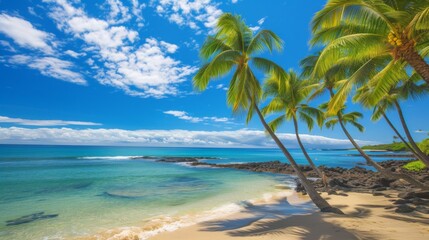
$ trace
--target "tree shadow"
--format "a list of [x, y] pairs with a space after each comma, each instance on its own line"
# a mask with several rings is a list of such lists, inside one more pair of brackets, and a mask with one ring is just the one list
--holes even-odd
[[381, 215], [381, 217], [407, 222], [412, 222], [417, 223], [428, 224], [429, 226], [429, 219], [426, 217], [419, 216], [414, 214], [410, 216], [405, 215], [405, 214], [401, 216], [402, 215], [398, 215], [384, 214], [386, 215]]
[[[254, 205], [247, 202], [243, 204], [245, 207], [242, 213], [246, 213], [242, 218], [204, 222], [202, 231], [226, 231], [227, 234], [234, 237], [248, 237], [268, 235], [272, 237], [287, 234], [298, 236], [301, 239], [307, 240], [322, 239], [344, 239], [351, 240], [364, 238], [370, 240], [374, 239], [379, 239], [375, 234], [355, 229], [347, 229], [334, 223], [330, 223], [324, 220], [331, 217], [340, 218], [364, 218], [370, 216], [371, 210], [367, 208], [358, 208], [353, 212], [347, 215], [337, 215], [330, 213], [320, 213], [313, 203], [306, 203], [298, 205], [292, 205], [285, 199], [275, 204], [263, 205]], [[347, 207], [345, 204], [340, 207]], [[380, 206], [371, 206], [375, 208]]]

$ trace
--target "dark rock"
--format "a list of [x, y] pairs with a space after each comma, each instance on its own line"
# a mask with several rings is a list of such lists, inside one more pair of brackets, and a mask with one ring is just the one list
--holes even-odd
[[396, 207], [397, 206], [388, 206], [383, 209], [392, 209]]
[[397, 213], [409, 213], [414, 211], [415, 209], [415, 208], [406, 204], [402, 204], [404, 205], [399, 205], [395, 211]]
[[399, 199], [395, 201], [394, 200], [393, 204], [404, 204], [411, 203], [411, 200], [407, 199]]
[[337, 193], [335, 190], [331, 189], [327, 191], [328, 195], [336, 195]]
[[383, 187], [379, 184], [375, 184], [373, 185], [372, 185], [368, 188], [373, 189], [377, 189]]
[[348, 185], [345, 179], [339, 179], [333, 178], [328, 181], [328, 185], [331, 187], [333, 187], [337, 186], [349, 188], [351, 186], [349, 185]]
[[381, 192], [375, 191], [371, 194], [374, 196], [382, 196], [385, 195]]
[[414, 198], [411, 200], [411, 204], [412, 203], [415, 205], [429, 205], [429, 200], [425, 200], [420, 198]]
[[31, 222], [38, 220], [54, 218], [58, 216], [58, 214], [44, 214], [44, 212], [39, 212], [23, 216], [16, 219], [6, 221], [6, 226], [10, 226], [19, 225]]
[[399, 193], [398, 196], [400, 198], [406, 199], [410, 199], [415, 197], [415, 192], [401, 192], [403, 193]]
[[[417, 196], [407, 192], [416, 192], [409, 183], [401, 180], [396, 180], [385, 177], [380, 173], [357, 166], [350, 169], [347, 169], [339, 167], [332, 167], [320, 166], [320, 170], [324, 172], [328, 178], [328, 186], [334, 191], [339, 190], [361, 192], [372, 192], [371, 190], [383, 191], [387, 189], [400, 191], [408, 200]], [[289, 174], [294, 175], [295, 173], [291, 165], [278, 161], [238, 164], [213, 164], [197, 161], [189, 162], [187, 163], [193, 166], [204, 166], [224, 168], [231, 168], [256, 172], [264, 172], [280, 174]], [[429, 185], [429, 169], [419, 172], [410, 172], [403, 169], [402, 166], [411, 160], [391, 160], [378, 163], [387, 169], [396, 169], [408, 174], [417, 179], [421, 179], [422, 182]], [[308, 166], [300, 166], [300, 168], [307, 177], [313, 177], [318, 178], [312, 183], [316, 190], [321, 192], [326, 191], [325, 186], [321, 179], [319, 179], [316, 173]], [[303, 187], [298, 186], [296, 190], [303, 192]], [[426, 197], [426, 193], [422, 193]]]
[[416, 206], [415, 210], [421, 213], [428, 214], [429, 214], [429, 208], [424, 206], [419, 206], [421, 205], [417, 206]]
[[395, 179], [390, 179], [382, 177], [383, 178], [381, 178], [377, 181], [384, 187], [389, 187], [391, 183], [395, 181]]
[[416, 192], [414, 193], [414, 197], [422, 198], [425, 199], [429, 199], [429, 191], [418, 191], [420, 192]]

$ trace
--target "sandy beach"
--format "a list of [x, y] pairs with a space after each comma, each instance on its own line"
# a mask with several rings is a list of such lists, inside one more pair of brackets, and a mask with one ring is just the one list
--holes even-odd
[[[374, 196], [370, 194], [348, 192], [347, 196], [322, 194], [331, 204], [343, 210], [344, 216], [327, 213], [314, 212], [310, 213], [299, 213], [299, 209], [308, 207], [308, 200], [306, 196], [295, 195], [272, 202], [260, 202], [246, 206], [242, 211], [222, 218], [204, 222], [170, 232], [163, 232], [149, 239], [156, 240], [195, 240], [199, 239], [210, 240], [251, 239], [257, 240], [288, 239], [414, 239], [426, 239], [429, 234], [429, 218], [425, 215], [417, 212], [409, 213], [395, 213], [394, 208], [386, 209], [386, 207], [393, 206], [392, 200], [396, 200], [397, 193], [392, 191], [383, 196]], [[282, 206], [290, 205], [297, 205], [297, 212], [289, 214], [282, 212]]]

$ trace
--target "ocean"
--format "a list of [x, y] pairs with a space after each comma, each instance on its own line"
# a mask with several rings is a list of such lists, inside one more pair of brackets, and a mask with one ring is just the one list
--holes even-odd
[[[175, 148], [131, 147], [0, 145], [0, 240], [21, 239], [91, 239], [118, 238], [131, 232], [144, 238], [165, 230], [170, 230], [218, 215], [237, 211], [246, 200], [267, 197], [285, 190], [279, 190], [276, 186], [281, 184], [293, 187], [295, 178], [287, 175], [248, 172], [231, 169], [220, 169], [205, 167], [191, 167], [181, 163], [166, 163], [145, 159], [133, 159], [140, 156], [160, 157], [165, 156], [188, 157], [208, 157], [207, 163], [235, 163], [256, 162], [277, 160], [287, 162], [278, 149]], [[358, 153], [353, 150], [331, 150], [313, 149], [308, 152], [317, 165], [336, 166], [348, 168], [364, 163], [364, 159], [354, 155]], [[298, 148], [290, 150], [299, 164], [305, 164], [304, 156]], [[376, 157], [377, 162], [390, 158]], [[372, 152], [376, 155], [385, 154], [380, 152]]]

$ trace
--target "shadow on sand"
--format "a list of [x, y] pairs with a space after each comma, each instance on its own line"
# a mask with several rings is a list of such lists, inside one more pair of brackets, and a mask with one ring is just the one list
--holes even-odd
[[[286, 198], [275, 204], [258, 206], [245, 202], [243, 204], [245, 208], [242, 212], [243, 218], [213, 221], [210, 221], [203, 224], [203, 231], [225, 231], [229, 236], [238, 237], [269, 236], [271, 240], [276, 238], [283, 239], [285, 234], [306, 240], [325, 239], [345, 239], [349, 240], [360, 239], [380, 239], [376, 233], [357, 229], [347, 229], [339, 225], [325, 221], [326, 219], [334, 217], [341, 221], [341, 218], [364, 218], [371, 215], [371, 208], [382, 207], [375, 205], [366, 205], [361, 208], [356, 208], [355, 211], [344, 216], [335, 215], [331, 213], [320, 213], [312, 203], [308, 203], [297, 205], [291, 205]], [[336, 207], [348, 207], [343, 205], [335, 206]]]

